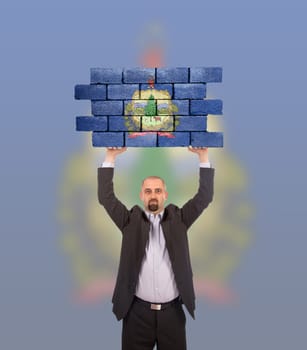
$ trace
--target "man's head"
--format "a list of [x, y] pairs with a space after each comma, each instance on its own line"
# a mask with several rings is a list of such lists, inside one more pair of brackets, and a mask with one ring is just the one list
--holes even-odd
[[166, 186], [162, 178], [155, 176], [150, 176], [143, 180], [140, 194], [140, 198], [142, 201], [146, 210], [155, 214], [161, 212], [164, 208], [164, 203], [168, 197], [168, 193], [166, 191]]

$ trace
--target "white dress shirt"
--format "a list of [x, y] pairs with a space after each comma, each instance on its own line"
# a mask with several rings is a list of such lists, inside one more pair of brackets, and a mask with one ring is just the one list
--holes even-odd
[[149, 239], [146, 246], [145, 255], [141, 267], [135, 294], [138, 297], [146, 301], [154, 303], [162, 303], [170, 301], [174, 299], [179, 295], [171, 263], [164, 236], [160, 222], [164, 213], [162, 212], [156, 215], [146, 212], [147, 217], [150, 221], [150, 226]]

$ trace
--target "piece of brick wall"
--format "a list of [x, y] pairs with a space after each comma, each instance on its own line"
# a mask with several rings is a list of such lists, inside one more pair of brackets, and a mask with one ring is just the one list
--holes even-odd
[[92, 131], [92, 143], [94, 147], [185, 147], [191, 145], [197, 147], [223, 147], [223, 133], [207, 131], [207, 115], [221, 115], [223, 107], [222, 101], [218, 99], [210, 99], [206, 98], [208, 83], [218, 83], [222, 81], [222, 68], [218, 67], [179, 67], [175, 68], [133, 68], [129, 69], [111, 68], [91, 68], [90, 73], [90, 84], [80, 84], [75, 86], [75, 99], [86, 100], [91, 100], [91, 108], [92, 116], [76, 116], [76, 131]]

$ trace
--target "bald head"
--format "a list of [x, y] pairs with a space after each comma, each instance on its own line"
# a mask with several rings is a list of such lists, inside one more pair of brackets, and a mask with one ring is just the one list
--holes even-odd
[[166, 186], [165, 182], [161, 177], [157, 176], [149, 176], [145, 178], [144, 178], [141, 185], [143, 187], [145, 182], [148, 180], [160, 180], [165, 190], [166, 190]]

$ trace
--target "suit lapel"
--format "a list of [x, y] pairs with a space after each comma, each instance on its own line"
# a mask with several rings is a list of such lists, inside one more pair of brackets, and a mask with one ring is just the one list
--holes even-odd
[[170, 256], [171, 260], [173, 260], [173, 237], [171, 233], [171, 221], [169, 215], [169, 213], [167, 209], [165, 209], [165, 212], [162, 220], [161, 223], [162, 228], [166, 243], [166, 246]]
[[144, 212], [142, 212], [141, 227], [140, 236], [139, 234], [140, 244], [140, 249], [139, 251], [141, 255], [141, 258], [143, 258], [147, 242], [149, 238], [150, 223]]

